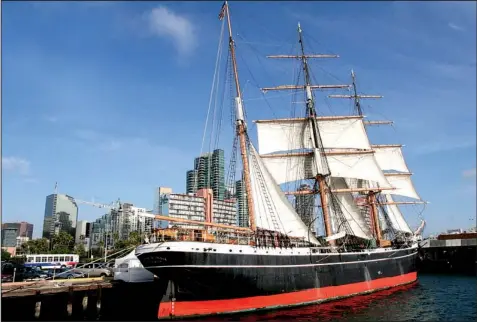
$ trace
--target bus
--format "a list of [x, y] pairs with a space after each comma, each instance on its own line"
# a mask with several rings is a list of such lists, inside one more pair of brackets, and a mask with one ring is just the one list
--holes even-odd
[[26, 255], [25, 267], [40, 267], [41, 269], [60, 268], [66, 268], [66, 267], [70, 268], [74, 267], [78, 264], [79, 260], [79, 255], [73, 254], [36, 254], [32, 255]]

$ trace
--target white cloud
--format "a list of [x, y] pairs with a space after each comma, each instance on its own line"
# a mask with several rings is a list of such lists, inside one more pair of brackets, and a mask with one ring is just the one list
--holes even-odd
[[147, 18], [150, 29], [154, 34], [160, 37], [166, 37], [172, 39], [173, 42], [179, 54], [184, 55], [191, 54], [198, 44], [197, 43], [195, 28], [192, 22], [185, 17], [177, 14], [165, 7], [159, 6], [147, 14]]
[[451, 29], [458, 31], [464, 31], [465, 29], [451, 22], [449, 22], [448, 25]]
[[471, 168], [473, 169], [470, 169], [463, 171], [462, 176], [463, 174], [463, 177], [467, 178], [471, 178], [476, 176], [477, 172], [476, 173], [476, 168]]
[[21, 175], [28, 175], [30, 171], [30, 163], [29, 161], [22, 158], [14, 157], [2, 157], [2, 166], [4, 170], [18, 173]]

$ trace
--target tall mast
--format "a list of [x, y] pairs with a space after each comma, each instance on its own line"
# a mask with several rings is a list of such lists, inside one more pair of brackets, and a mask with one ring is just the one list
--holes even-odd
[[[311, 82], [307, 60], [304, 49], [304, 45], [302, 35], [302, 31], [300, 23], [298, 23], [298, 30], [299, 40], [302, 57], [303, 68], [305, 77], [305, 85], [306, 99], [307, 115], [311, 124], [312, 132], [313, 134], [314, 148], [319, 148], [318, 143], [321, 141], [319, 137], [316, 116], [316, 112], [311, 87], [310, 89]], [[327, 188], [325, 178], [326, 177], [320, 174], [316, 176], [316, 180], [318, 187], [325, 229], [326, 236], [332, 236], [331, 219], [329, 211], [327, 193]]]
[[355, 106], [357, 114], [361, 116], [363, 115], [359, 99], [359, 95], [358, 97], [357, 91], [355, 79], [355, 75], [353, 70], [351, 70], [352, 84], [354, 94]]
[[[301, 55], [273, 55], [267, 56], [268, 58], [283, 59], [291, 58], [292, 59], [300, 59], [303, 65], [303, 69], [305, 76], [305, 85], [282, 85], [274, 87], [261, 88], [263, 92], [270, 91], [304, 89], [306, 94], [306, 115], [310, 123], [312, 130], [314, 148], [319, 149], [323, 152], [322, 146], [317, 124], [317, 118], [314, 99], [312, 93], [312, 89], [328, 89], [349, 88], [351, 85], [312, 85], [309, 71], [308, 62], [308, 58], [338, 58], [338, 55], [322, 54], [305, 54], [301, 25], [298, 23], [298, 33], [301, 52]], [[328, 236], [332, 235], [330, 216], [327, 199], [327, 194], [329, 190], [326, 184], [325, 177], [321, 174], [316, 176], [316, 180], [318, 187], [317, 191], [310, 192], [313, 194], [319, 193], [323, 211], [324, 223], [326, 235]]]
[[352, 69], [351, 71], [352, 82], [353, 94], [351, 95], [328, 95], [329, 98], [344, 98], [353, 99], [357, 115], [363, 116], [362, 108], [361, 107], [360, 103], [360, 99], [364, 98], [365, 99], [378, 99], [384, 97], [380, 95], [362, 95], [358, 94], [357, 90], [355, 73]]
[[247, 130], [246, 123], [244, 118], [243, 103], [238, 74], [235, 52], [235, 46], [233, 38], [228, 2], [226, 0], [222, 7], [222, 9], [219, 15], [219, 19], [222, 20], [225, 14], [227, 18], [228, 29], [229, 33], [229, 48], [231, 55], [236, 91], [235, 103], [236, 113], [236, 130], [239, 137], [242, 161], [243, 165], [243, 172], [245, 186], [250, 227], [251, 231], [256, 231], [256, 226], [254, 212], [254, 204], [252, 196], [249, 164], [247, 150]]
[[[371, 230], [373, 234], [376, 238], [377, 243], [381, 244], [382, 237], [381, 234], [381, 230], [379, 222], [379, 214], [377, 206], [377, 191], [370, 190], [367, 195], [367, 202], [369, 206], [370, 211], [371, 223]], [[355, 74], [353, 70], [351, 70], [352, 85], [353, 91], [353, 95], [329, 95], [330, 98], [349, 98], [354, 100], [355, 111], [359, 116], [363, 116], [363, 112], [361, 107], [360, 100], [362, 98], [371, 98], [378, 99], [384, 97], [380, 95], [360, 95], [357, 91], [356, 78]], [[359, 183], [363, 180], [358, 180]]]

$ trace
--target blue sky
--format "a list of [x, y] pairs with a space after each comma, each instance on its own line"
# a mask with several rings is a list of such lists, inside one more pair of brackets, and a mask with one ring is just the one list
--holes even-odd
[[[35, 236], [40, 236], [46, 195], [52, 193], [57, 180], [60, 192], [82, 199], [108, 203], [118, 198], [145, 207], [152, 207], [154, 187], [169, 186], [177, 192], [185, 191], [185, 172], [193, 166], [193, 158], [200, 153], [221, 24], [217, 18], [222, 2], [102, 2], [80, 3], [68, 2], [38, 3], [7, 2], [2, 5], [2, 221], [25, 220], [35, 224]], [[384, 95], [384, 100], [365, 102], [365, 114], [371, 118], [395, 120], [395, 126], [372, 131], [371, 136], [375, 143], [401, 143], [417, 189], [422, 198], [431, 202], [426, 208], [427, 234], [448, 228], [467, 227], [475, 223], [476, 209], [476, 2], [231, 2], [231, 8], [241, 81], [249, 120], [272, 116], [257, 87], [293, 84], [293, 67], [290, 62], [265, 60], [267, 54], [289, 54], [296, 42], [296, 25], [299, 20], [305, 32], [308, 47], [315, 52], [340, 54], [340, 59], [316, 61], [313, 66], [314, 74], [320, 83], [349, 83], [349, 72], [352, 67], [357, 74], [359, 90], [363, 93]], [[349, 114], [350, 103], [329, 100], [319, 93], [318, 110], [325, 114]], [[270, 93], [268, 101], [277, 115], [290, 115], [290, 97]], [[103, 211], [81, 204], [78, 219], [94, 220]], [[232, 131], [224, 126], [219, 145], [230, 151]], [[415, 224], [419, 207], [405, 214]], [[228, 112], [222, 118], [230, 125]]]

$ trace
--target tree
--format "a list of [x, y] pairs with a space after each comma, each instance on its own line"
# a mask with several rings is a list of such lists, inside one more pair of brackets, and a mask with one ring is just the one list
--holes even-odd
[[22, 252], [26, 254], [45, 254], [49, 253], [49, 243], [48, 239], [44, 238], [40, 238], [42, 239], [34, 239], [22, 244], [21, 247]]
[[99, 248], [99, 252], [96, 253], [100, 256], [102, 256], [104, 247], [104, 240], [103, 242], [102, 240], [98, 242], [97, 245]]
[[86, 255], [86, 251], [83, 243], [78, 243], [80, 244], [76, 244], [74, 252], [81, 257], [85, 257]]
[[141, 244], [142, 240], [141, 236], [138, 231], [134, 231], [129, 234], [128, 243], [131, 246], [137, 246]]
[[1, 249], [1, 260], [3, 261], [7, 261], [11, 258], [11, 254], [5, 250], [3, 249]]
[[53, 236], [52, 241], [52, 253], [57, 254], [68, 254], [73, 252], [74, 246], [74, 240], [72, 236], [68, 233], [63, 231], [60, 231], [58, 235]]

